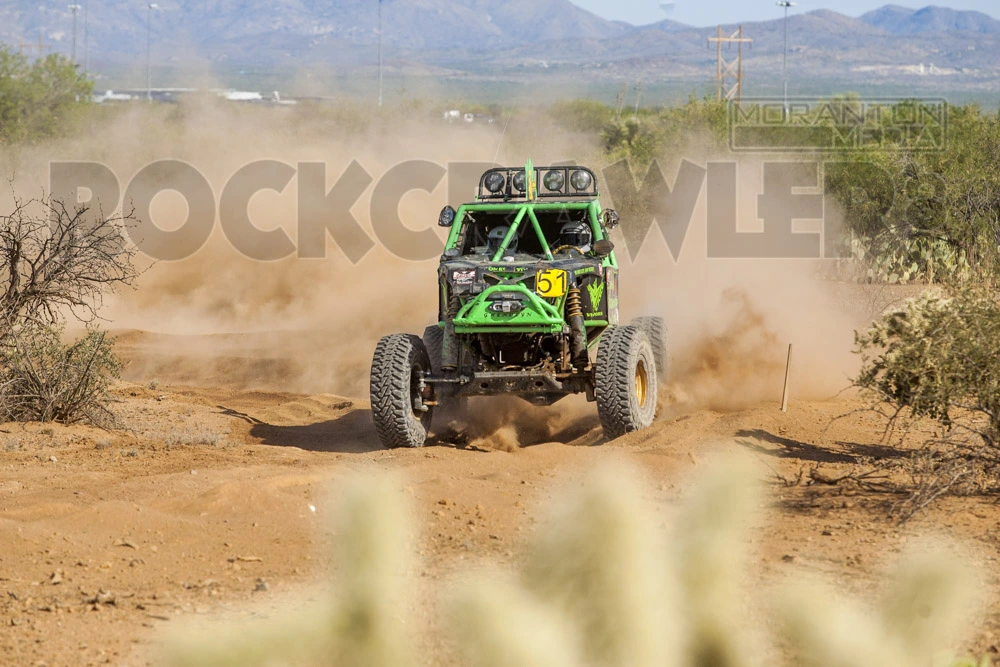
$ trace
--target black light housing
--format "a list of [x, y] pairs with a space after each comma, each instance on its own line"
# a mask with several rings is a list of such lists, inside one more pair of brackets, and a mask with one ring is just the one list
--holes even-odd
[[455, 209], [449, 205], [443, 208], [439, 216], [438, 225], [441, 227], [451, 227], [455, 219], [456, 213]]
[[500, 172], [493, 172], [486, 176], [484, 185], [488, 191], [494, 194], [502, 193], [505, 183], [505, 177]]
[[562, 191], [565, 183], [565, 179], [564, 172], [559, 170], [550, 170], [544, 175], [543, 183], [546, 189], [552, 192], [557, 192]]
[[570, 183], [577, 192], [584, 191], [590, 189], [593, 183], [593, 178], [590, 172], [580, 169], [574, 171], [570, 177]]
[[520, 171], [513, 174], [511, 180], [512, 187], [516, 190], [520, 192], [525, 192], [527, 186], [526, 183], [526, 176], [524, 171]]
[[548, 166], [546, 167], [529, 167], [532, 172], [527, 172], [524, 167], [502, 167], [490, 169], [484, 173], [480, 179], [477, 200], [520, 199], [595, 198], [599, 196], [597, 188], [597, 176], [590, 168], [576, 166]]

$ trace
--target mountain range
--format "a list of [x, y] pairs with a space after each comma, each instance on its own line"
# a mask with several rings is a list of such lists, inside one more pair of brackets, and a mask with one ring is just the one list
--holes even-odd
[[[293, 67], [320, 64], [346, 71], [375, 65], [380, 8], [382, 12], [385, 62], [390, 72], [452, 76], [549, 76], [586, 70], [590, 77], [692, 80], [714, 76], [716, 54], [707, 41], [719, 28], [695, 27], [669, 20], [643, 26], [605, 20], [565, 0], [338, 0], [275, 0], [264, 4], [240, 0], [158, 0], [157, 10], [131, 0], [86, 0], [89, 61], [97, 66], [141, 66], [145, 59], [148, 20], [154, 61], [182, 67], [199, 63], [224, 64], [234, 67]], [[982, 13], [931, 6], [919, 10], [889, 4], [856, 18], [825, 9], [791, 15], [788, 20], [790, 75], [815, 77], [898, 81], [900, 77], [944, 77], [973, 86], [989, 86], [1000, 77], [1000, 21]], [[73, 21], [65, 0], [12, 0], [0, 6], [0, 42], [37, 44], [40, 34], [47, 49], [70, 53]], [[755, 41], [744, 50], [744, 69], [769, 80], [780, 77], [783, 22], [779, 19], [742, 24], [745, 35]], [[77, 37], [78, 58], [83, 56], [83, 13], [81, 9]], [[720, 27], [726, 35], [737, 30], [736, 24]], [[736, 55], [731, 47], [725, 57]]]

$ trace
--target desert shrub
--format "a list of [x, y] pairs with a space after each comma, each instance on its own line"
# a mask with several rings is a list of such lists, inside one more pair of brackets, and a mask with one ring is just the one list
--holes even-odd
[[1000, 336], [1000, 309], [993, 293], [982, 287], [964, 286], [945, 291], [931, 290], [884, 315], [865, 332], [856, 334], [856, 350], [863, 364], [853, 384], [865, 391], [873, 403], [872, 407], [886, 416], [891, 430], [904, 426], [910, 418], [928, 418], [939, 422], [942, 433], [908, 454], [906, 471], [911, 474], [906, 511], [910, 512], [945, 492], [976, 492], [1000, 490], [997, 475], [1000, 471], [1000, 356], [996, 352], [996, 342]]
[[26, 201], [15, 196], [13, 210], [7, 215], [0, 215], [0, 317], [15, 326], [28, 321], [51, 324], [65, 318], [68, 311], [79, 320], [95, 320], [104, 294], [118, 286], [132, 284], [138, 274], [133, 263], [136, 251], [124, 235], [124, 228], [135, 221], [130, 214], [120, 216], [106, 215], [81, 205], [69, 206], [61, 200], [45, 197]]
[[573, 132], [583, 132], [599, 137], [606, 159], [612, 162], [627, 158], [635, 171], [644, 171], [655, 160], [675, 160], [694, 145], [718, 148], [725, 146], [727, 134], [727, 104], [709, 98], [701, 99], [692, 97], [682, 105], [635, 109], [626, 107], [624, 96], [620, 96], [618, 107], [613, 107], [589, 100], [576, 100], [558, 103], [548, 110], [556, 125]]
[[[865, 147], [846, 152], [827, 168], [827, 190], [845, 211], [845, 242], [854, 241], [854, 255], [870, 268], [869, 280], [885, 280], [894, 277], [932, 283], [954, 279], [995, 279], [1000, 252], [1000, 175], [991, 167], [1000, 159], [1000, 115], [985, 112], [976, 105], [948, 106], [948, 140], [936, 150], [896, 150]], [[910, 101], [899, 102], [899, 117], [905, 117]]]
[[123, 226], [132, 223], [132, 216], [110, 217], [95, 215], [84, 206], [69, 207], [57, 200], [46, 198], [24, 201], [15, 196], [13, 212], [0, 218], [0, 420], [73, 422], [86, 421], [102, 425], [110, 422], [108, 387], [118, 377], [119, 363], [112, 353], [112, 341], [94, 327], [82, 338], [66, 345], [62, 339], [67, 318], [93, 323], [104, 295], [118, 286], [132, 284], [138, 273], [133, 265], [134, 250], [124, 236]]
[[555, 122], [569, 130], [596, 134], [600, 134], [608, 124], [612, 122], [616, 116], [615, 109], [597, 101], [581, 99], [557, 102], [549, 108], [549, 113]]
[[85, 336], [69, 344], [62, 343], [62, 326], [31, 324], [8, 331], [3, 338], [4, 344], [0, 349], [0, 421], [74, 422], [83, 421], [109, 426], [113, 419], [108, 407], [110, 385], [119, 377], [120, 365], [112, 350], [112, 341], [101, 331], [91, 331]]

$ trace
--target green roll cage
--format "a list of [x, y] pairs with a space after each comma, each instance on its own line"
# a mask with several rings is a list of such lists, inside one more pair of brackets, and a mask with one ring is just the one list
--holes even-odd
[[[534, 201], [483, 203], [473, 203], [461, 205], [457, 211], [445, 247], [445, 251], [456, 248], [466, 214], [477, 212], [507, 212], [516, 213], [514, 220], [500, 246], [492, 258], [492, 262], [500, 263], [511, 241], [517, 234], [525, 218], [529, 220], [547, 260], [554, 260], [550, 247], [539, 222], [535, 211], [587, 210], [594, 242], [607, 239], [600, 221], [601, 207], [598, 198], [586, 201], [566, 202], [540, 202]], [[613, 250], [602, 262], [602, 266], [617, 268], [617, 262]]]

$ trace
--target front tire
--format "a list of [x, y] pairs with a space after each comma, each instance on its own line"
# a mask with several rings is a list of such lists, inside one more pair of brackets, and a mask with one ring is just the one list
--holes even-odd
[[425, 442], [430, 428], [432, 408], [423, 404], [426, 395], [422, 389], [424, 373], [432, 369], [426, 346], [419, 337], [407, 334], [396, 334], [384, 337], [378, 343], [372, 362], [370, 385], [371, 410], [377, 433], [382, 445], [388, 448], [421, 447]]
[[599, 345], [595, 375], [596, 399], [599, 417], [606, 437], [610, 440], [649, 427], [655, 418], [657, 406], [657, 371], [654, 351], [648, 336], [642, 328], [631, 325], [609, 328], [603, 335]]

